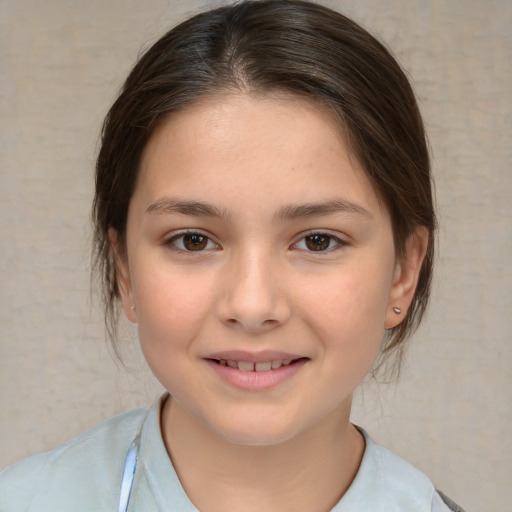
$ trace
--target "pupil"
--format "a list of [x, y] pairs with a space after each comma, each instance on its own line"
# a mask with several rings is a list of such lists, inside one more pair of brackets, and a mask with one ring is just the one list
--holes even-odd
[[327, 249], [329, 245], [330, 241], [329, 236], [317, 235], [312, 235], [306, 238], [306, 244], [309, 249], [315, 251], [319, 251]]
[[183, 241], [185, 246], [188, 250], [195, 251], [199, 250], [204, 249], [207, 243], [207, 238], [201, 235], [193, 234], [185, 236]]

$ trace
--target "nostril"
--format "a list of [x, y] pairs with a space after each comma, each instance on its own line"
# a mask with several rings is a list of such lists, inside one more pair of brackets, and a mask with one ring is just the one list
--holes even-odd
[[226, 325], [233, 328], [242, 329], [248, 332], [256, 333], [262, 331], [266, 331], [275, 327], [281, 323], [275, 319], [268, 319], [262, 320], [245, 318], [247, 319], [227, 318], [223, 320]]

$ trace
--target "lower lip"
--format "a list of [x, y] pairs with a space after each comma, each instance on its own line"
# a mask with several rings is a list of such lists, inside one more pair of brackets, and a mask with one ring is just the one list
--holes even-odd
[[294, 376], [307, 362], [308, 358], [303, 358], [292, 362], [288, 365], [284, 365], [277, 369], [262, 372], [252, 371], [243, 371], [237, 368], [222, 365], [212, 360], [206, 359], [205, 361], [219, 377], [231, 385], [244, 390], [255, 391], [260, 391], [269, 389], [277, 386]]

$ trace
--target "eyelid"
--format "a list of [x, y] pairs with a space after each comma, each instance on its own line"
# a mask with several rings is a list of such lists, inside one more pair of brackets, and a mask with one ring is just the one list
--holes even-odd
[[[350, 245], [348, 240], [340, 235], [339, 233], [335, 234], [326, 230], [313, 230], [300, 234], [296, 239], [296, 241], [292, 244], [291, 248], [301, 250], [313, 254], [328, 254], [340, 248]], [[336, 246], [328, 248], [324, 250], [320, 250], [316, 251], [305, 248], [297, 248], [298, 244], [307, 238], [316, 235], [327, 237], [336, 242]]]
[[177, 252], [191, 254], [196, 253], [200, 254], [212, 250], [212, 248], [207, 248], [200, 250], [196, 251], [192, 251], [180, 248], [176, 246], [173, 242], [188, 235], [198, 235], [204, 237], [208, 239], [209, 243], [213, 243], [215, 246], [214, 250], [221, 249], [220, 244], [216, 241], [215, 241], [214, 237], [200, 229], [194, 228], [178, 230], [166, 235], [162, 241], [162, 245], [166, 246], [173, 250]]

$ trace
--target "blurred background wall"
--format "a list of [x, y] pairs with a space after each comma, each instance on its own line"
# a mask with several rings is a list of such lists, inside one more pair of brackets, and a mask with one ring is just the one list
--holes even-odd
[[[49, 449], [118, 412], [152, 403], [161, 391], [141, 360], [132, 328], [123, 325], [125, 369], [116, 362], [104, 338], [100, 306], [89, 290], [90, 204], [92, 196], [94, 161], [101, 122], [120, 85], [142, 48], [146, 48], [169, 26], [191, 14], [220, 2], [189, 0], [108, 0], [0, 0], [0, 359], [0, 467], [28, 454]], [[512, 445], [511, 367], [512, 289], [512, 4], [511, 0], [367, 0], [363, 2], [327, 0], [323, 3], [353, 17], [389, 44], [410, 75], [417, 92], [431, 142], [439, 205], [440, 251], [433, 301], [426, 321], [411, 344], [404, 372], [396, 385], [368, 383], [361, 388], [355, 402], [354, 421], [365, 426], [377, 440], [402, 455], [429, 474], [437, 485], [472, 512], [511, 511]]]

